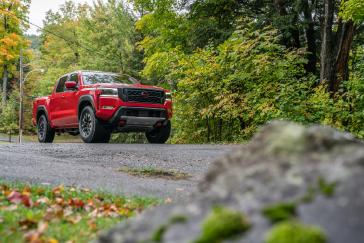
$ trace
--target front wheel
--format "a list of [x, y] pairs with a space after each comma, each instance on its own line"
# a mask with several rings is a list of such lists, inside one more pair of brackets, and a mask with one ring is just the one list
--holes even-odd
[[79, 121], [79, 127], [80, 135], [82, 139], [85, 143], [108, 143], [110, 139], [111, 135], [111, 132], [107, 130], [95, 116], [93, 109], [89, 106], [87, 106], [82, 110]]
[[41, 143], [52, 143], [54, 139], [55, 135], [55, 130], [51, 128], [45, 115], [43, 113], [39, 118], [37, 122], [37, 129], [38, 141]]
[[159, 128], [155, 128], [155, 129], [149, 132], [146, 132], [146, 137], [149, 142], [150, 143], [161, 144], [165, 143], [168, 139], [170, 135], [171, 131], [171, 122], [168, 120], [166, 125]]

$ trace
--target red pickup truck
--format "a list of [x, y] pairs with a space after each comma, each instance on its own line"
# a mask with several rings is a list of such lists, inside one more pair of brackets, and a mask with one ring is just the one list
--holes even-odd
[[51, 95], [35, 99], [33, 105], [33, 115], [32, 120], [33, 124], [37, 126], [38, 140], [42, 143], [52, 143], [56, 134], [69, 133], [73, 135], [80, 135], [83, 141], [87, 143], [108, 143], [113, 132], [145, 132], [147, 140], [151, 143], [165, 143], [169, 138], [171, 129], [172, 107], [171, 93], [167, 90], [154, 86], [143, 85], [135, 79], [127, 75], [95, 71], [76, 71], [62, 76], [58, 81]]

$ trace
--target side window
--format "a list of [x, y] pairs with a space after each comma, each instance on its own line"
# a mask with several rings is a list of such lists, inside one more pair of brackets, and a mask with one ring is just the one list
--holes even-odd
[[65, 76], [61, 78], [60, 79], [57, 86], [56, 91], [58, 93], [63, 92], [67, 89], [65, 87], [65, 83], [67, 80], [68, 76]]
[[69, 81], [73, 81], [77, 83], [78, 85], [78, 74], [76, 73], [74, 73], [70, 75], [70, 77]]

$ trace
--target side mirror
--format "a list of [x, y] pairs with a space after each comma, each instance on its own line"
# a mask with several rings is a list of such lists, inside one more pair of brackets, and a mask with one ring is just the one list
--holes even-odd
[[72, 90], [76, 89], [77, 85], [77, 83], [73, 81], [68, 81], [64, 83], [66, 84], [65, 85], [68, 90]]

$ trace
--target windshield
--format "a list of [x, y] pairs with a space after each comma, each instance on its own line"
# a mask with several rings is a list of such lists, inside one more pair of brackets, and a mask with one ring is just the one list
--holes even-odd
[[86, 85], [90, 85], [100, 83], [108, 83], [112, 84], [113, 83], [132, 84], [139, 82], [134, 78], [130, 76], [124, 74], [120, 75], [112, 73], [85, 72], [84, 71], [82, 75], [83, 77], [83, 84]]

